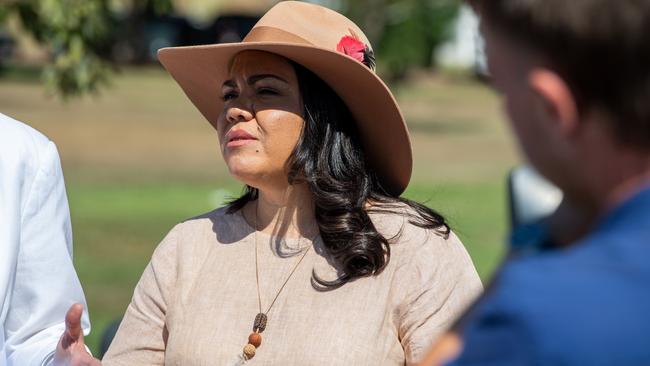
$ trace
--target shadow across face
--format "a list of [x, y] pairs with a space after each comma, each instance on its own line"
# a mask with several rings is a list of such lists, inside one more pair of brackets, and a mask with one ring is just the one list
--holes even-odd
[[224, 100], [224, 107], [217, 121], [217, 129], [223, 158], [230, 172], [235, 178], [252, 187], [258, 188], [287, 186], [287, 162], [299, 139], [304, 125], [303, 112], [304, 108], [296, 72], [288, 60], [278, 55], [260, 51], [244, 51], [235, 56], [231, 63], [229, 78], [222, 84], [219, 97]]

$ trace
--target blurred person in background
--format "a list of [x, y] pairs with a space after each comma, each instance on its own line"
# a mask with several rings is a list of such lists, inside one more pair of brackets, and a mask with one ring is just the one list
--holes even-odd
[[563, 191], [565, 199], [556, 213], [523, 236], [513, 238], [533, 245], [524, 252], [509, 259], [500, 270], [486, 294], [443, 341], [437, 344], [423, 365], [436, 365], [449, 358], [455, 358], [451, 365], [650, 365], [650, 315], [650, 94], [650, 0], [588, 0], [572, 1], [550, 0], [478, 0], [473, 2], [481, 17], [490, 73], [495, 89], [501, 93], [510, 124], [526, 157], [541, 173]]
[[72, 235], [69, 210], [58, 152], [53, 142], [32, 128], [0, 113], [0, 223], [0, 310], [0, 366], [81, 365], [94, 365], [98, 364], [87, 351], [83, 341], [84, 332], [88, 333], [90, 329], [87, 313], [83, 312], [85, 301], [83, 292], [72, 263]]
[[271, 8], [241, 43], [163, 49], [159, 53], [160, 60], [207, 120], [216, 128], [222, 155], [231, 174], [246, 185], [245, 193], [227, 206], [177, 225], [156, 249], [136, 288], [118, 332], [103, 361], [105, 366], [122, 365], [204, 364], [317, 365], [413, 365], [421, 360], [430, 344], [479, 294], [483, 288], [469, 256], [442, 216], [423, 205], [400, 197], [410, 179], [412, 163], [409, 135], [394, 96], [374, 72], [374, 53], [362, 31], [346, 17], [326, 8], [308, 3], [285, 1]]

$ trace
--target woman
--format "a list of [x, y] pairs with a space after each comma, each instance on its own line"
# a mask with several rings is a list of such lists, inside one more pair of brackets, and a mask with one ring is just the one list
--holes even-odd
[[163, 64], [218, 132], [221, 152], [231, 174], [246, 185], [245, 193], [229, 205], [176, 226], [159, 245], [142, 277], [114, 341], [104, 360], [104, 365], [230, 365], [248, 363], [263, 365], [400, 365], [417, 363], [432, 342], [481, 291], [481, 283], [465, 250], [441, 216], [422, 205], [399, 197], [409, 181], [411, 169], [410, 143], [403, 118], [390, 92], [375, 74], [373, 52], [360, 29], [344, 16], [316, 5], [290, 1], [278, 3], [257, 24], [242, 43], [165, 49], [158, 53]]

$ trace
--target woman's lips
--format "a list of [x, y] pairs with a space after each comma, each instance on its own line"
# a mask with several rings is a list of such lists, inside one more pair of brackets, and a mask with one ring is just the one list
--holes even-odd
[[227, 143], [226, 146], [230, 148], [235, 147], [237, 147], [245, 145], [254, 141], [257, 141], [254, 139], [242, 139], [240, 140], [232, 140]]
[[226, 147], [237, 147], [242, 146], [257, 140], [257, 139], [250, 134], [243, 130], [232, 130], [227, 133], [226, 138], [227, 142]]

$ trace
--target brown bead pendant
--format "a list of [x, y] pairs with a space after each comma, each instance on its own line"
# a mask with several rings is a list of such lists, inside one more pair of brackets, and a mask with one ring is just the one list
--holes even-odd
[[266, 314], [262, 313], [258, 313], [255, 318], [254, 323], [253, 330], [258, 333], [260, 333], [264, 331], [266, 327], [267, 323], [267, 318]]
[[261, 346], [262, 340], [261, 334], [257, 333], [253, 332], [255, 333], [251, 333], [248, 338], [248, 343], [251, 344], [257, 348]]
[[262, 337], [260, 333], [264, 331], [266, 327], [267, 323], [267, 318], [266, 314], [262, 313], [258, 313], [255, 318], [253, 328], [254, 332], [250, 334], [248, 338], [248, 342], [243, 349], [243, 353], [245, 358], [249, 360], [255, 356], [256, 350], [262, 343]]

